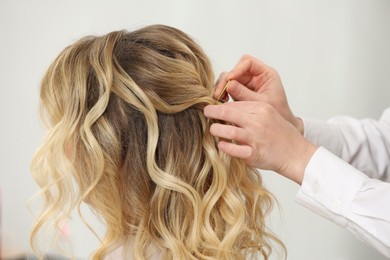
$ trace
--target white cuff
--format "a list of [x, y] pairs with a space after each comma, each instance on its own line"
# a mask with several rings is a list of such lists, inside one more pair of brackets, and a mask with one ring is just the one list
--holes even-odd
[[[342, 218], [337, 220], [335, 214], [344, 217], [348, 217], [352, 201], [361, 188], [367, 176], [357, 170], [324, 148], [320, 147], [316, 151], [306, 167], [303, 181], [300, 189], [297, 195], [297, 201], [302, 204], [327, 218], [340, 223], [337, 224], [344, 226]], [[318, 212], [317, 207], [325, 207]]]

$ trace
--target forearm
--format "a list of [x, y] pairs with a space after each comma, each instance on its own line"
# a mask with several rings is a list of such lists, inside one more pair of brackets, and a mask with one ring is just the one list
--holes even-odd
[[308, 119], [304, 119], [304, 135], [306, 139], [318, 146], [322, 146], [366, 174], [370, 177], [387, 181], [390, 181], [390, 127], [382, 121], [366, 120], [359, 120], [348, 117], [336, 117], [326, 122]]
[[302, 119], [303, 124], [302, 129], [303, 127], [303, 134], [306, 139], [317, 146], [321, 146], [325, 148], [331, 152], [339, 157], [342, 156], [341, 152], [345, 141], [342, 134], [340, 127], [332, 123], [318, 120], [314, 119]]

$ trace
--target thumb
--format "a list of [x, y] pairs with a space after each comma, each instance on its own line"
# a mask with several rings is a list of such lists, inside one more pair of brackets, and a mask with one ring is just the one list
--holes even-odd
[[262, 99], [261, 98], [260, 94], [251, 90], [245, 86], [236, 81], [233, 81], [228, 87], [226, 91], [227, 91], [232, 98], [236, 101], [259, 101]]

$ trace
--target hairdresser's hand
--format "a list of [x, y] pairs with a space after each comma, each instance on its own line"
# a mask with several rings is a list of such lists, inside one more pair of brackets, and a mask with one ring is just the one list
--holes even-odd
[[[280, 78], [276, 70], [268, 66], [259, 60], [249, 55], [244, 55], [240, 60], [233, 70], [228, 73], [222, 73], [216, 85], [216, 89], [214, 95], [216, 99], [230, 78], [231, 81], [228, 86], [227, 92], [234, 100], [243, 101], [262, 101], [270, 104], [288, 121], [298, 129], [301, 134], [303, 134], [303, 122], [293, 114], [288, 104], [285, 92]], [[227, 100], [227, 95], [224, 95], [223, 99]]]
[[205, 108], [204, 114], [209, 118], [230, 122], [235, 125], [230, 125], [215, 123], [210, 127], [210, 132], [215, 136], [234, 141], [235, 142], [223, 141], [219, 142], [218, 147], [220, 150], [232, 156], [241, 158], [248, 164], [258, 168], [275, 171], [301, 185], [306, 166], [312, 156], [317, 148], [305, 139], [294, 126], [283, 118], [274, 107], [267, 103], [259, 101], [238, 101], [225, 103], [221, 105], [210, 105]]

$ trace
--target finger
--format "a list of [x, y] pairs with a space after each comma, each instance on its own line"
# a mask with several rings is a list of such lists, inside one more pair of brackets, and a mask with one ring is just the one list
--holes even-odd
[[243, 143], [248, 144], [250, 140], [250, 138], [249, 133], [242, 128], [235, 126], [231, 125], [227, 125], [218, 123], [215, 123], [211, 125], [210, 129], [210, 133], [215, 136], [218, 137], [226, 139], [233, 140], [242, 144]]
[[224, 87], [220, 92], [220, 93], [216, 99], [218, 101], [222, 100], [224, 101], [228, 101], [221, 98], [228, 99], [228, 96], [227, 91], [226, 91], [229, 86], [231, 82], [230, 80], [229, 80]]
[[248, 121], [251, 122], [249, 121], [254, 120], [250, 117], [253, 116], [248, 108], [246, 111], [241, 111], [241, 110], [229, 105], [230, 106], [225, 106], [225, 104], [235, 103], [236, 102], [231, 102], [229, 103], [225, 103], [221, 105], [209, 105], [205, 107], [204, 111], [204, 115], [209, 118], [214, 119], [225, 121], [241, 127], [241, 126], [248, 125]]
[[262, 96], [257, 93], [258, 92], [253, 91], [240, 83], [240, 82], [232, 80], [228, 87], [226, 91], [234, 100], [239, 101], [260, 101]]
[[253, 151], [252, 147], [251, 147], [247, 145], [241, 145], [228, 142], [224, 141], [222, 141], [218, 143], [218, 146], [219, 150], [229, 155], [234, 157], [243, 159], [247, 161], [249, 160], [253, 152], [251, 151]]
[[[217, 80], [215, 84], [215, 89], [213, 97], [216, 99], [220, 94], [221, 92], [224, 88], [227, 83], [228, 79], [227, 76], [227, 72], [222, 72]], [[226, 96], [227, 97], [223, 96], [222, 99], [228, 97], [227, 96], [227, 93]]]
[[261, 61], [249, 55], [244, 55], [240, 60], [233, 70], [226, 75], [230, 79], [234, 79], [240, 82], [245, 85], [247, 85], [253, 76], [255, 76], [265, 72], [269, 69], [269, 67]]
[[206, 116], [208, 117], [210, 111], [207, 110], [212, 109], [219, 109], [221, 106], [221, 109], [229, 109], [229, 111], [226, 111], [228, 114], [230, 110], [230, 109], [238, 111], [242, 113], [255, 114], [256, 114], [259, 109], [263, 106], [269, 106], [269, 104], [265, 102], [259, 101], [235, 101], [233, 102], [229, 102], [219, 105], [207, 105], [204, 110]]
[[[221, 84], [221, 81], [225, 82], [227, 81], [226, 79], [227, 73], [228, 72], [225, 71], [221, 72], [218, 78], [215, 83], [216, 88], [219, 84]], [[222, 84], [224, 84], [223, 82]]]

